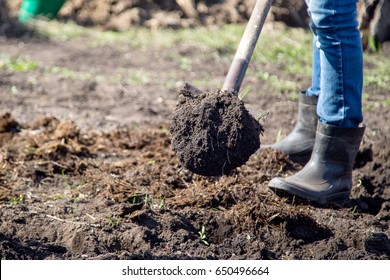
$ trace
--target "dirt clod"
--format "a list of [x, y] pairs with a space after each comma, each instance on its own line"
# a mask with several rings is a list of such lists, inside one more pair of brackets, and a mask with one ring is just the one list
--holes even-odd
[[215, 176], [228, 174], [236, 168], [244, 164], [249, 158], [260, 146], [260, 135], [263, 130], [261, 125], [246, 109], [243, 102], [233, 95], [227, 92], [220, 91], [203, 93], [195, 96], [189, 95], [188, 91], [182, 90], [179, 99], [178, 104], [173, 114], [173, 118], [171, 126], [172, 142], [173, 149], [182, 164], [191, 171], [198, 174], [206, 176]]
[[0, 133], [4, 133], [15, 132], [19, 131], [20, 127], [19, 123], [14, 120], [11, 116], [11, 114], [7, 112], [1, 116], [0, 117]]

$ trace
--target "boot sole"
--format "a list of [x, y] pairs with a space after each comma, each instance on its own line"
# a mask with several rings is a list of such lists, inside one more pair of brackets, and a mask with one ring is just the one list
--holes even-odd
[[277, 191], [281, 191], [282, 194], [294, 195], [307, 200], [318, 203], [321, 206], [333, 204], [338, 205], [342, 205], [349, 201], [349, 196], [350, 192], [348, 191], [331, 194], [324, 196], [322, 196], [318, 193], [308, 191], [297, 187], [289, 183], [284, 180], [276, 179], [278, 180], [274, 179], [269, 182], [269, 186], [271, 190], [278, 194]]

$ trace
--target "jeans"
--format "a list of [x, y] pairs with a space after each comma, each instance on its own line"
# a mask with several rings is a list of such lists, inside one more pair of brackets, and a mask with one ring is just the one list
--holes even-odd
[[358, 29], [357, 12], [356, 5], [358, 0], [306, 0], [310, 19], [310, 27], [313, 33], [312, 64], [312, 85], [307, 89], [306, 94], [310, 96], [315, 95], [319, 96], [317, 108], [317, 113], [320, 119], [320, 122], [341, 127], [357, 127], [363, 121], [362, 108], [363, 64], [363, 52], [360, 34]]

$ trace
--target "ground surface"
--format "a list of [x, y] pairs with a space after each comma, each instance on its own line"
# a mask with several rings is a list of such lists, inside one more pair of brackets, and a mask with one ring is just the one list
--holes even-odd
[[[301, 168], [284, 155], [267, 149], [257, 151], [246, 164], [227, 176], [213, 178], [196, 175], [183, 168], [172, 151], [169, 130], [171, 117], [184, 81], [211, 81], [210, 85], [221, 84], [229, 66], [230, 58], [220, 59], [225, 53], [209, 53], [192, 42], [178, 43], [172, 48], [162, 49], [152, 45], [134, 48], [127, 42], [89, 46], [90, 37], [83, 35], [65, 41], [49, 41], [36, 37], [14, 38], [0, 38], [0, 53], [16, 60], [0, 67], [0, 252], [2, 259], [326, 259], [390, 259], [390, 175], [389, 123], [390, 119], [389, 92], [377, 86], [365, 86], [365, 121], [367, 129], [353, 172], [353, 189], [350, 203], [345, 207], [320, 208], [297, 200], [290, 201], [277, 196], [267, 188], [270, 178], [292, 174]], [[261, 143], [273, 142], [279, 133], [285, 136], [295, 123], [296, 101], [288, 100], [286, 92], [281, 93], [271, 89], [270, 85], [252, 74], [261, 71], [284, 77], [284, 64], [266, 64], [261, 69], [253, 64], [244, 83], [252, 89], [244, 99], [249, 108], [271, 112], [265, 122]], [[25, 71], [16, 71], [12, 67], [30, 67], [27, 63], [18, 63], [19, 55], [27, 56], [32, 61], [39, 61], [38, 66]], [[297, 76], [288, 78], [299, 88], [307, 86], [310, 78]], [[172, 52], [191, 61], [191, 70], [183, 59], [176, 59]]]

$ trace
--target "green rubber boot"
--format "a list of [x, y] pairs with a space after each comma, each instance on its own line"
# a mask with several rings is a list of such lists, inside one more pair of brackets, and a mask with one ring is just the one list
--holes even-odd
[[365, 127], [351, 128], [344, 128], [331, 125], [323, 124], [319, 122], [317, 128], [314, 148], [310, 160], [301, 171], [296, 174], [286, 178], [274, 178], [269, 183], [269, 187], [275, 191], [280, 191], [312, 201], [316, 202], [321, 205], [330, 204], [341, 204], [348, 201], [352, 185], [352, 171], [355, 159], [364, 133]]
[[296, 125], [288, 135], [280, 141], [272, 145], [264, 145], [263, 148], [269, 147], [287, 154], [292, 161], [305, 165], [309, 160], [314, 146], [318, 117], [316, 110], [318, 100], [318, 96], [307, 96], [301, 91], [299, 99], [298, 116]]

